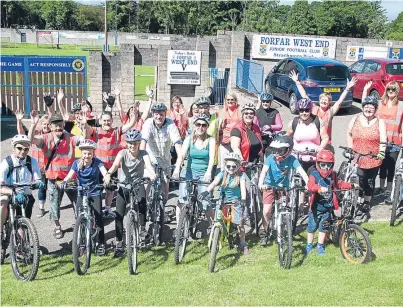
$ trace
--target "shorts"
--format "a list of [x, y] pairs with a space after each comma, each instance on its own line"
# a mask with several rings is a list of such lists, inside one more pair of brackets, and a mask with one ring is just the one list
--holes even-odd
[[[28, 199], [28, 202], [25, 208], [25, 216], [30, 219], [32, 215], [32, 212], [33, 206], [35, 202], [35, 198], [31, 195], [27, 195]], [[0, 197], [0, 201], [8, 201], [9, 203], [10, 197], [9, 195], [1, 195]], [[16, 209], [16, 215], [21, 217], [22, 213], [21, 207], [17, 206]]]
[[[314, 210], [309, 211], [308, 216], [308, 226], [307, 231], [310, 233], [314, 233], [318, 228], [320, 232], [327, 233], [329, 232], [330, 224], [330, 209], [327, 211], [322, 211]], [[323, 226], [323, 222], [325, 222], [325, 221], [329, 222], [327, 223], [328, 225]]]
[[[245, 207], [241, 206], [239, 201], [236, 201], [235, 204], [232, 204], [228, 206], [224, 206], [230, 208], [231, 212], [231, 221], [233, 224], [240, 225], [244, 225], [245, 215]], [[222, 220], [223, 216], [223, 211], [225, 212], [226, 208], [224, 208], [222, 211], [217, 205], [215, 210], [216, 214], [216, 219], [218, 220]]]
[[272, 189], [268, 189], [263, 191], [263, 205], [272, 205], [274, 202], [275, 198], [275, 194], [273, 190]]

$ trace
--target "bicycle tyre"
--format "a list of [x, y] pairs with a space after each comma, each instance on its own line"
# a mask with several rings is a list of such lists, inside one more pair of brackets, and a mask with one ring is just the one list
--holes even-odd
[[162, 205], [162, 201], [158, 201], [158, 204], [156, 208], [156, 212], [153, 213], [154, 218], [152, 230], [152, 235], [154, 243], [157, 246], [161, 245], [162, 239], [161, 241], [162, 233], [162, 227], [164, 224], [164, 206]]
[[299, 202], [299, 195], [300, 191], [297, 189], [296, 191], [295, 189], [290, 192], [291, 210], [292, 230], [293, 235], [297, 234], [296, 233], [296, 230], [298, 218]]
[[185, 208], [184, 207], [181, 211], [176, 232], [175, 243], [174, 252], [174, 256], [175, 264], [179, 264], [183, 259], [185, 254], [187, 241], [188, 241], [189, 233], [190, 228], [189, 217], [187, 213], [187, 209]]
[[292, 227], [290, 217], [291, 216], [282, 214], [280, 218], [280, 229], [281, 227], [280, 241], [278, 247], [278, 252], [279, 256], [280, 266], [286, 269], [290, 269], [292, 260]]
[[397, 216], [397, 208], [399, 207], [400, 203], [400, 187], [402, 183], [402, 177], [399, 173], [395, 178], [394, 191], [392, 202], [391, 214], [390, 221], [390, 226], [394, 226]]
[[[344, 258], [351, 263], [356, 264], [362, 264], [366, 263], [371, 260], [372, 252], [372, 248], [370, 240], [366, 232], [359, 226], [355, 224], [349, 224], [346, 229], [342, 231], [339, 242], [341, 253]], [[350, 236], [352, 231], [360, 233], [362, 235], [364, 243], [366, 247], [366, 251], [362, 254], [364, 255], [356, 261], [350, 253], [348, 249], [349, 245], [353, 249], [358, 247], [358, 245], [362, 245], [358, 242], [349, 242]], [[356, 240], [358, 238], [354, 235]]]
[[138, 229], [139, 229], [137, 224], [134, 220], [133, 216], [129, 214], [128, 218], [126, 236], [126, 246], [127, 250], [128, 262], [129, 274], [134, 276], [137, 272], [138, 260], [138, 238], [139, 240]]
[[209, 265], [209, 272], [213, 273], [215, 268], [216, 260], [219, 249], [219, 243], [221, 232], [220, 228], [219, 227], [215, 227], [213, 230], [212, 237], [210, 254]]
[[[10, 254], [12, 269], [14, 275], [17, 279], [26, 281], [30, 281], [34, 280], [37, 274], [39, 266], [40, 258], [40, 251], [39, 240], [37, 232], [35, 227], [32, 221], [25, 217], [16, 217], [16, 223], [17, 227], [11, 230], [10, 245]], [[24, 241], [25, 243], [23, 247], [19, 244], [17, 236], [16, 229], [24, 229]], [[18, 252], [24, 256], [23, 260], [19, 262], [17, 260], [16, 253]], [[27, 273], [23, 273], [23, 269], [29, 267], [27, 266], [31, 266]], [[27, 260], [27, 249], [29, 249], [29, 257]], [[26, 246], [26, 242], [29, 242], [29, 246]]]
[[[92, 243], [90, 232], [87, 223], [88, 223], [87, 218], [82, 215], [79, 215], [76, 220], [74, 229], [73, 233], [72, 250], [73, 259], [74, 265], [75, 270], [78, 275], [83, 275], [86, 273], [90, 266]], [[82, 262], [80, 259], [82, 255], [84, 259]]]
[[253, 202], [252, 206], [254, 213], [253, 211], [254, 219], [254, 225], [253, 225], [256, 235], [259, 235], [259, 211], [257, 197], [256, 197], [257, 195], [255, 193], [251, 199], [252, 203]]

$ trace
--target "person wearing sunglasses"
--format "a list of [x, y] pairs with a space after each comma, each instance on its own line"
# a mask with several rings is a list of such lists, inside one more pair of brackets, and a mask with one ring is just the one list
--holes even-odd
[[309, 206], [307, 235], [307, 244], [305, 250], [306, 254], [310, 254], [313, 249], [313, 244], [315, 232], [319, 229], [317, 252], [320, 255], [325, 255], [325, 250], [324, 241], [327, 233], [329, 232], [331, 220], [331, 214], [333, 210], [338, 210], [339, 208], [337, 195], [332, 191], [339, 189], [351, 189], [353, 185], [357, 188], [358, 184], [352, 184], [338, 179], [333, 169], [335, 161], [334, 153], [331, 150], [325, 149], [319, 152], [317, 156], [316, 165], [311, 171], [307, 185], [308, 191], [312, 193]]
[[[215, 138], [210, 136], [207, 132], [210, 123], [209, 116], [205, 114], [201, 114], [195, 118], [193, 124], [194, 128], [191, 135], [186, 138], [183, 144], [179, 164], [182, 165], [184, 157], [187, 157], [187, 165], [182, 171], [182, 176], [187, 180], [199, 180], [205, 183], [210, 183], [213, 175], [213, 170], [215, 154], [215, 148], [216, 142]], [[179, 221], [180, 212], [187, 196], [186, 182], [181, 182], [179, 186], [179, 198], [176, 210], [176, 220]], [[211, 226], [213, 219], [213, 211], [208, 201], [202, 201], [203, 209], [206, 210], [206, 215]], [[201, 184], [197, 187], [199, 195], [206, 191], [207, 186]]]
[[289, 188], [290, 182], [289, 180], [293, 170], [300, 174], [306, 184], [308, 181], [308, 177], [306, 173], [295, 156], [291, 155], [294, 143], [292, 137], [278, 134], [269, 146], [271, 154], [266, 159], [259, 178], [258, 186], [263, 192], [263, 217], [262, 222], [263, 226], [259, 233], [260, 241], [260, 245], [264, 246], [268, 245], [269, 237], [269, 223], [274, 201], [275, 194], [272, 188], [275, 187], [280, 187]]
[[370, 203], [374, 190], [375, 180], [380, 166], [385, 156], [385, 144], [381, 144], [387, 141], [385, 121], [378, 118], [376, 114], [378, 107], [378, 102], [376, 98], [372, 96], [368, 96], [362, 100], [362, 113], [352, 118], [347, 129], [347, 143], [348, 147], [357, 152], [364, 154], [373, 154], [378, 156], [376, 157], [366, 156], [362, 157], [357, 161], [358, 165], [357, 173], [362, 191], [360, 191], [360, 197], [363, 197], [363, 202], [358, 207], [361, 218], [366, 216], [370, 209]]
[[281, 131], [283, 128], [283, 124], [281, 116], [277, 109], [271, 108], [271, 105], [274, 98], [272, 94], [264, 91], [259, 95], [259, 100], [257, 108], [256, 115], [253, 122], [261, 128], [263, 149], [265, 151], [270, 144], [273, 139], [273, 133]]
[[[402, 145], [402, 139], [403, 135], [402, 131], [403, 113], [403, 102], [399, 100], [400, 87], [399, 83], [395, 81], [391, 81], [386, 85], [384, 93], [379, 102], [378, 115], [380, 119], [384, 120], [386, 127], [387, 141], [392, 142], [398, 145]], [[375, 194], [384, 194], [386, 198], [386, 202], [390, 202], [391, 200], [390, 196], [395, 172], [396, 163], [400, 149], [398, 146], [388, 146], [386, 149], [385, 156], [380, 167], [379, 175], [380, 179], [380, 185]], [[364, 100], [367, 96], [373, 81], [369, 81], [364, 87], [362, 99]], [[387, 182], [385, 190], [385, 181]]]
[[[356, 83], [357, 80], [354, 76], [351, 80], [347, 80], [346, 86], [340, 96], [338, 100], [332, 105], [332, 95], [329, 93], [321, 93], [319, 96], [319, 106], [316, 106], [316, 104], [313, 104], [312, 109], [312, 114], [318, 116], [323, 123], [327, 126], [327, 132], [329, 139], [329, 144], [331, 143], [332, 125], [332, 121], [335, 115], [339, 110], [342, 104], [348, 93]], [[298, 73], [292, 70], [289, 76], [295, 83], [302, 98], [309, 99], [304, 88], [301, 84], [298, 79]]]
[[[290, 123], [287, 130], [287, 135], [292, 136], [294, 141], [294, 151], [300, 151], [313, 150], [318, 152], [324, 148], [328, 143], [329, 138], [327, 132], [327, 126], [319, 118], [319, 117], [312, 114], [313, 102], [308, 98], [303, 98], [297, 102], [299, 116], [295, 117]], [[307, 172], [309, 168], [315, 165], [315, 157], [311, 155], [302, 155], [300, 158], [300, 162], [305, 171]]]
[[[0, 185], [25, 184], [30, 184], [35, 183], [38, 188], [44, 188], [44, 184], [41, 180], [41, 174], [38, 162], [37, 160], [28, 156], [28, 153], [31, 145], [31, 141], [24, 133], [13, 136], [11, 144], [13, 148], [13, 153], [2, 161], [0, 165]], [[5, 256], [5, 248], [3, 248], [3, 240], [6, 234], [3, 233], [3, 227], [8, 215], [8, 205], [13, 191], [7, 187], [0, 187], [0, 239], [2, 243], [1, 258], [1, 262], [2, 264]], [[16, 189], [15, 201], [21, 206], [25, 206], [26, 217], [31, 219], [33, 205], [35, 201], [30, 187], [21, 187]], [[21, 215], [21, 209], [17, 207], [17, 215]]]
[[[240, 238], [240, 243], [239, 248], [245, 255], [249, 255], [249, 250], [245, 240], [244, 215], [244, 211], [246, 204], [246, 177], [244, 173], [240, 171], [241, 161], [242, 158], [236, 153], [228, 153], [224, 159], [224, 167], [209, 186], [206, 191], [202, 193], [198, 196], [198, 200], [201, 201], [205, 200], [215, 187], [220, 186], [219, 189], [220, 195], [224, 192], [224, 203], [230, 203], [233, 209], [232, 222], [237, 225]], [[217, 207], [216, 210], [217, 220], [221, 219], [221, 211]]]

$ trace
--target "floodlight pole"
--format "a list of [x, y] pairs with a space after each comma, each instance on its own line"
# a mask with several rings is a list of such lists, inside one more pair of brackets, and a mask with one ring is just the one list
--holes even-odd
[[104, 50], [106, 53], [108, 50], [108, 35], [107, 18], [107, 0], [105, 0], [105, 4], [104, 17], [104, 25], [105, 25], [104, 29], [105, 35], [104, 33], [105, 37]]

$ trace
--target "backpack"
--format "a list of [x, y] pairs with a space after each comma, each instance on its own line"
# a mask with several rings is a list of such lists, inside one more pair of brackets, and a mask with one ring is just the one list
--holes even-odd
[[[7, 162], [9, 167], [8, 172], [6, 178], [8, 178], [11, 176], [14, 169], [14, 165], [11, 157], [10, 155], [5, 158], [5, 159]], [[28, 169], [28, 170], [31, 174], [31, 175], [33, 174], [32, 169], [32, 160], [31, 156], [28, 155], [26, 158], [26, 165], [25, 165]]]
[[[319, 132], [320, 132], [320, 121], [318, 116], [313, 116], [312, 114], [312, 118], [315, 120], [313, 121]], [[292, 131], [295, 132], [297, 125], [298, 125], [299, 117], [295, 117], [292, 122]]]

